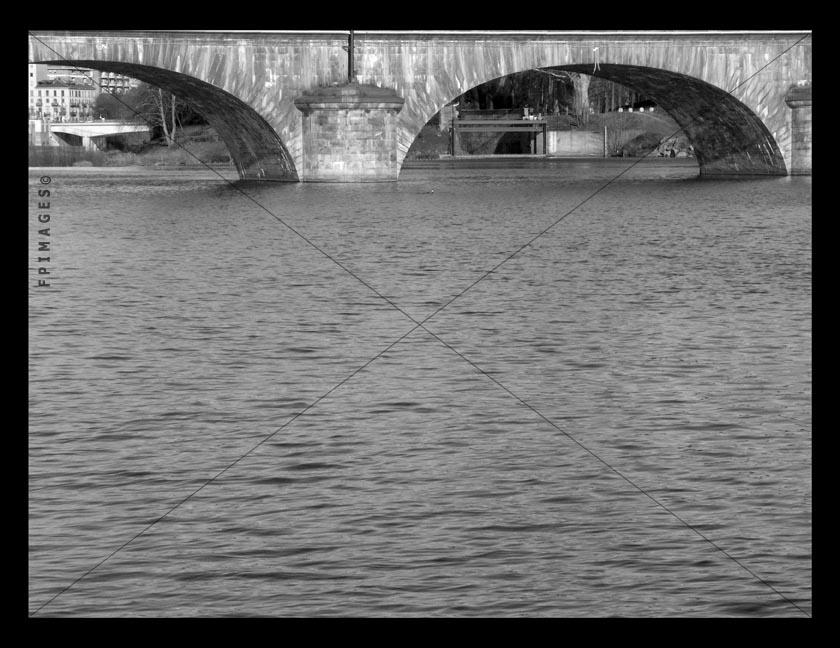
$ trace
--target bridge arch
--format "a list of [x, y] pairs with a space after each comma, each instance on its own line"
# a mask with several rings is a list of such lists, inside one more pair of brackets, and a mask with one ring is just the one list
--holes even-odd
[[600, 63], [596, 69], [593, 63], [527, 68], [492, 77], [464, 88], [451, 88], [448, 93], [436, 96], [430, 107], [433, 111], [422, 124], [411, 123], [409, 147], [427, 122], [435, 113], [461, 95], [473, 88], [504, 76], [536, 69], [575, 72], [603, 78], [628, 87], [638, 93], [652, 99], [677, 122], [694, 148], [701, 175], [787, 175], [785, 160], [778, 144], [760, 117], [746, 105], [732, 94], [704, 80], [682, 73], [639, 65]]
[[220, 88], [190, 75], [158, 67], [117, 61], [95, 60], [39, 60], [38, 63], [67, 66], [71, 64], [78, 67], [126, 75], [170, 92], [194, 105], [219, 135], [226, 145], [242, 179], [267, 179], [285, 181], [298, 181], [298, 176], [294, 162], [285, 145], [275, 130], [256, 110], [240, 99]]
[[[314, 148], [311, 134], [304, 134], [304, 116], [295, 101], [320, 89], [348, 83], [348, 32], [140, 31], [53, 31], [29, 33], [30, 62], [72, 62], [98, 69], [119, 71], [183, 94], [186, 88], [216, 126], [239, 163], [240, 173], [272, 171], [282, 179], [319, 180], [321, 157], [336, 165], [369, 153], [376, 159], [375, 166], [393, 180], [418, 132], [448, 101], [492, 79], [527, 70], [559, 68], [611, 78], [657, 100], [685, 128], [695, 147], [702, 174], [782, 174], [788, 169], [810, 172], [811, 97], [786, 99], [791, 88], [811, 84], [811, 31], [667, 32], [565, 32], [387, 31], [355, 32], [354, 71], [359, 84], [392, 90], [405, 101], [390, 127], [397, 138], [381, 138], [377, 126], [360, 114], [338, 120], [335, 137], [327, 137]], [[352, 165], [347, 175], [351, 182], [369, 177], [369, 172]]]

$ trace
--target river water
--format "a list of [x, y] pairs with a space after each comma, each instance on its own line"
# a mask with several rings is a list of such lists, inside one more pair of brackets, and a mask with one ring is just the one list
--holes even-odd
[[[425, 318], [628, 166], [626, 159], [586, 163], [433, 165], [403, 171], [399, 182], [384, 184], [229, 184], [211, 173], [86, 169], [30, 169], [29, 607], [37, 616], [803, 616], [811, 610], [811, 178], [700, 179], [691, 160], [644, 162], [612, 183], [425, 324], [509, 392], [420, 328], [299, 416], [291, 419], [415, 326], [413, 322], [279, 222], [280, 218], [417, 320]], [[50, 262], [39, 258], [38, 189], [50, 189]], [[203, 484], [208, 484], [141, 535], [137, 535]]]

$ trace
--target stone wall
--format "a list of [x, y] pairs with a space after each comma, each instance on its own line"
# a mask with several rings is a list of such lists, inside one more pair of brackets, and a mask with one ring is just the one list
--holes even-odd
[[565, 156], [572, 157], [593, 156], [604, 157], [604, 147], [603, 134], [586, 131], [574, 130], [548, 131], [547, 140], [548, 156]]
[[299, 172], [302, 180], [324, 182], [357, 182], [397, 180], [400, 166], [397, 162], [397, 115], [404, 101], [394, 93], [385, 89], [352, 83], [318, 89], [297, 99], [295, 103], [303, 114], [303, 135], [304, 157]]
[[[809, 33], [704, 33], [697, 34], [569, 33], [517, 34], [445, 33], [356, 33], [356, 72], [360, 83], [394, 90], [406, 102], [397, 119], [397, 165], [401, 164], [415, 137], [436, 112], [469, 89], [506, 74], [547, 67], [593, 74], [593, 49], [599, 48], [599, 75], [654, 98], [690, 135], [702, 173], [785, 173], [790, 164], [793, 147], [791, 113], [783, 98], [792, 83], [811, 80], [811, 39]], [[57, 32], [33, 32], [28, 39], [30, 62], [61, 63], [126, 74], [169, 90], [195, 102], [224, 140], [244, 177], [265, 176], [294, 180], [304, 161], [303, 117], [293, 100], [314, 89], [347, 80], [347, 33], [152, 32]]]
[[[785, 174], [790, 163], [791, 147], [790, 113], [783, 96], [791, 83], [811, 77], [811, 37], [806, 33], [781, 33], [647, 34], [643, 36], [632, 34], [507, 35], [433, 35], [398, 41], [395, 35], [377, 34], [366, 37], [363, 31], [356, 36], [366, 47], [357, 60], [359, 79], [395, 88], [407, 101], [399, 119], [403, 127], [399, 144], [402, 156], [424, 124], [445, 104], [474, 87], [504, 75], [546, 67], [596, 75], [620, 83], [656, 100], [690, 135], [703, 174]], [[593, 48], [599, 48], [599, 68], [594, 72]]]

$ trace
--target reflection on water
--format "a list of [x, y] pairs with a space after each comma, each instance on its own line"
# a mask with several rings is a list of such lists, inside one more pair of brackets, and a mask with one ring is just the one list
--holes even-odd
[[[579, 203], [621, 169], [615, 161], [584, 166], [563, 164], [405, 169], [398, 184], [227, 184], [208, 172], [165, 174], [52, 169], [51, 288], [30, 288], [30, 611], [47, 600], [415, 325], [238, 192], [246, 192], [418, 320], [426, 316]], [[803, 615], [427, 334], [417, 330], [45, 608], [39, 615], [308, 615], [797, 616]], [[639, 164], [427, 323], [429, 328], [810, 613], [811, 571], [811, 179], [697, 180], [694, 164]], [[38, 275], [35, 196], [40, 170], [30, 172], [30, 285]]]

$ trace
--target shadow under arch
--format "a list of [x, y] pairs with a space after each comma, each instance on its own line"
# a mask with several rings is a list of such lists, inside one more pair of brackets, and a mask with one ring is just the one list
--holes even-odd
[[[504, 75], [525, 72], [532, 69], [575, 72], [603, 78], [628, 87], [636, 92], [652, 99], [677, 122], [693, 147], [701, 175], [788, 175], [785, 161], [777, 142], [759, 117], [751, 109], [729, 93], [716, 86], [695, 77], [662, 69], [632, 65], [600, 63], [595, 71], [592, 63], [529, 68]], [[477, 84], [448, 99], [435, 108], [440, 109]], [[422, 129], [422, 124], [414, 135], [413, 141]]]
[[192, 103], [224, 141], [236, 166], [241, 179], [261, 179], [296, 182], [299, 178], [292, 158], [276, 131], [251, 107], [233, 95], [215, 86], [189, 75], [161, 68], [131, 63], [95, 60], [67, 60], [38, 61], [39, 64], [45, 64], [66, 66], [70, 64], [80, 67], [129, 76], [172, 93]]

